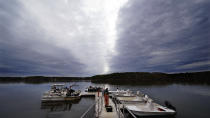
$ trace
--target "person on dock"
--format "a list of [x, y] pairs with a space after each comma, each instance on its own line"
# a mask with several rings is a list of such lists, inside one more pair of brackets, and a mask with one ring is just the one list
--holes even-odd
[[109, 92], [107, 87], [104, 92], [105, 105], [105, 107], [109, 106]]

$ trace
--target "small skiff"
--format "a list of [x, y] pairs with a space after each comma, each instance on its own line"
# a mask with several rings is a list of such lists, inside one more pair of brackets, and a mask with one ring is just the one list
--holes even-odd
[[156, 103], [151, 102], [147, 102], [147, 103], [130, 104], [126, 104], [125, 107], [136, 115], [139, 116], [166, 116], [175, 115], [176, 113], [176, 111], [168, 108], [166, 107], [164, 107]]

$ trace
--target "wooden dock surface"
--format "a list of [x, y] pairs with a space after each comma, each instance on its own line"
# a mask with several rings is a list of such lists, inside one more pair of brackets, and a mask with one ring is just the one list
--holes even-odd
[[[112, 106], [112, 112], [107, 112], [105, 107], [103, 103], [103, 105], [101, 113], [99, 114], [99, 118], [118, 118], [117, 112], [114, 104], [112, 100], [112, 99], [109, 98], [109, 105]], [[104, 97], [103, 100], [104, 102]]]
[[104, 97], [102, 93], [103, 92], [99, 92], [99, 95], [98, 92], [82, 92], [81, 95], [81, 97], [86, 97], [91, 96], [95, 97], [95, 114], [96, 118], [118, 118], [118, 112], [116, 110], [115, 105], [112, 100], [113, 99], [109, 98], [109, 106], [112, 106], [112, 112], [107, 112], [105, 106], [105, 102]]
[[115, 105], [112, 100], [113, 99], [109, 98], [109, 105], [112, 106], [112, 112], [107, 112], [105, 106], [105, 102], [104, 98], [102, 94], [102, 91], [101, 93], [100, 91], [99, 96], [98, 96], [97, 92], [95, 97], [96, 99], [95, 98], [96, 102], [96, 117], [101, 118], [118, 118], [118, 115], [116, 110]]

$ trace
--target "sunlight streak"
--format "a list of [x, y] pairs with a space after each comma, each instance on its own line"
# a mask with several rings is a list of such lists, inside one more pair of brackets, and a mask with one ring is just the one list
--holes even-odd
[[[117, 0], [115, 1], [111, 0], [107, 0], [104, 5], [105, 9], [105, 13], [106, 29], [107, 27], [106, 32], [106, 44], [108, 48], [107, 49], [108, 55], [111, 54], [111, 55], [115, 55], [116, 53], [115, 47], [115, 43], [117, 39], [116, 22], [117, 24], [118, 13], [120, 9], [127, 1], [128, 0]], [[104, 73], [108, 73], [110, 69], [109, 70], [109, 65], [106, 58], [106, 61], [104, 65]]]

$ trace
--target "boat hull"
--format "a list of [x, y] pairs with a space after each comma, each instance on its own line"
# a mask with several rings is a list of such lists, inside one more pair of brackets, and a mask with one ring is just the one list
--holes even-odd
[[131, 112], [137, 116], [170, 116], [175, 115], [175, 112], [151, 112], [139, 111], [135, 111], [131, 110]]
[[80, 96], [71, 96], [69, 97], [44, 97], [42, 98], [42, 102], [55, 101], [73, 101], [81, 99], [80, 98]]

